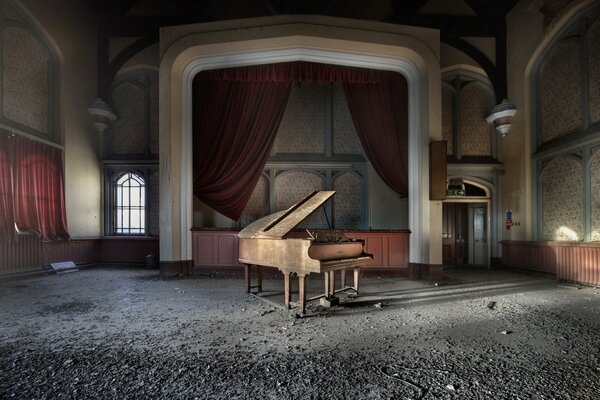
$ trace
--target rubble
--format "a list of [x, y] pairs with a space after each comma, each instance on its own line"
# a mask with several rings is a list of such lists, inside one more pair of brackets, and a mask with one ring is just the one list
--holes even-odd
[[[465, 295], [437, 296], [427, 302], [415, 303], [402, 290], [408, 282], [413, 292], [416, 282], [365, 277], [360, 297], [323, 312], [306, 315], [272, 307], [242, 291], [243, 276], [226, 278], [154, 279], [157, 272], [127, 268], [95, 268], [72, 274], [27, 279], [18, 290], [13, 282], [0, 282], [0, 398], [30, 399], [73, 398], [130, 398], [293, 399], [297, 398], [454, 399], [542, 398], [595, 400], [600, 392], [600, 348], [595, 345], [600, 327], [600, 296], [587, 300], [597, 289], [585, 288], [559, 293], [553, 281], [535, 277], [527, 282], [536, 295], [523, 296], [495, 293], [494, 298], [502, 307], [494, 307], [493, 319], [481, 301], [487, 288], [484, 283], [478, 293], [470, 285]], [[372, 293], [400, 293], [377, 301]], [[271, 279], [264, 282], [276, 289], [281, 280]], [[513, 333], [507, 327], [519, 332], [509, 339], [499, 335]], [[431, 290], [430, 283], [422, 283], [423, 291]], [[377, 302], [386, 306], [374, 311]]]

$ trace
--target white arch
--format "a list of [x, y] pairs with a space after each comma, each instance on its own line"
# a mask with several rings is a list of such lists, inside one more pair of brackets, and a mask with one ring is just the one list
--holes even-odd
[[[160, 159], [161, 179], [160, 218], [161, 234], [160, 245], [161, 261], [191, 260], [192, 255], [190, 229], [192, 222], [192, 81], [196, 73], [207, 69], [292, 61], [306, 61], [395, 71], [404, 75], [408, 81], [409, 97], [409, 227], [412, 232], [410, 244], [410, 262], [441, 264], [441, 247], [430, 261], [430, 228], [437, 223], [441, 235], [441, 203], [438, 204], [439, 216], [433, 223], [430, 219], [430, 211], [434, 209], [428, 198], [428, 145], [430, 138], [441, 139], [441, 109], [440, 104], [441, 82], [438, 57], [426, 43], [412, 36], [389, 32], [351, 31], [352, 41], [339, 37], [349, 34], [349, 30], [335, 27], [290, 24], [277, 26], [274, 36], [249, 40], [253, 35], [264, 36], [266, 28], [254, 28], [218, 34], [229, 40], [215, 42], [215, 32], [206, 32], [184, 35], [170, 43], [161, 44], [162, 59], [160, 70]], [[322, 37], [313, 36], [316, 29]], [[367, 44], [365, 37], [375, 41]]]

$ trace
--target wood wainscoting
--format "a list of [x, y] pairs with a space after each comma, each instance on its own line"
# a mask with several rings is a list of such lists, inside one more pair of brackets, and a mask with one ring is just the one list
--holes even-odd
[[95, 264], [141, 264], [145, 263], [145, 257], [149, 254], [159, 256], [159, 237], [110, 237], [74, 238], [64, 241], [43, 242], [34, 235], [28, 234], [18, 235], [16, 242], [9, 243], [0, 243], [0, 276], [17, 275], [47, 271], [51, 263], [65, 261], [73, 261], [76, 265]]
[[[343, 233], [350, 238], [359, 238], [365, 240], [365, 251], [374, 256], [374, 265], [364, 268], [369, 269], [409, 269], [409, 241], [410, 231], [406, 230], [352, 230]], [[239, 267], [238, 256], [238, 229], [226, 229], [192, 228], [193, 258], [194, 267]]]
[[587, 285], [600, 286], [600, 243], [564, 242], [518, 241], [502, 241], [502, 255], [503, 265], [539, 272], [554, 274], [558, 280], [578, 283]]

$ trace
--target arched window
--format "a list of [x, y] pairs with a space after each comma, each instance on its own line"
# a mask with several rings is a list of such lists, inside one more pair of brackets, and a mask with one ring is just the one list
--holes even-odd
[[0, 8], [0, 74], [0, 125], [12, 131], [19, 131], [53, 143], [60, 143], [59, 114], [59, 63], [50, 43], [13, 1], [5, 1]]
[[128, 171], [116, 177], [114, 184], [114, 233], [118, 235], [144, 235], [146, 232], [146, 204], [145, 181], [141, 176], [131, 171]]
[[532, 157], [534, 168], [534, 203], [536, 207], [534, 236], [541, 240], [582, 241], [598, 241], [600, 192], [597, 188], [600, 165], [597, 159], [600, 140], [600, 74], [597, 66], [600, 59], [600, 7], [596, 3], [584, 10], [559, 32], [544, 50], [533, 71], [532, 87], [533, 133], [532, 141], [535, 151]]

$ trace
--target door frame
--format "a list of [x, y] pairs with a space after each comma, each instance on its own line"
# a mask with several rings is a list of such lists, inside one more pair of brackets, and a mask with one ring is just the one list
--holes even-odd
[[490, 269], [491, 265], [492, 247], [491, 248], [492, 218], [492, 206], [491, 189], [488, 187], [478, 182], [463, 178], [463, 182], [473, 185], [485, 190], [487, 196], [449, 196], [441, 202], [446, 203], [474, 203], [485, 204], [486, 208], [486, 224], [487, 222], [486, 230], [488, 240], [487, 241], [487, 262], [482, 268]]

